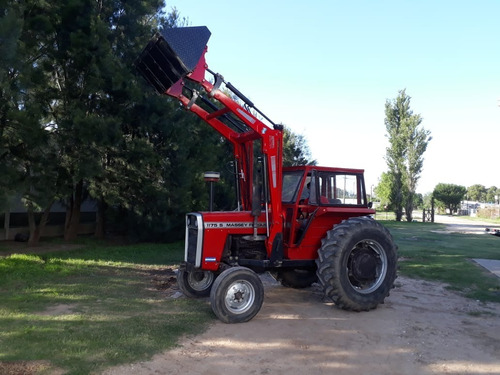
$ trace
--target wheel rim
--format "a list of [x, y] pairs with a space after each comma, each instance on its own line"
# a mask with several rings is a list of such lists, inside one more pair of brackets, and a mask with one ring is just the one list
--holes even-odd
[[371, 240], [364, 240], [357, 243], [350, 251], [347, 261], [347, 265], [348, 279], [350, 284], [353, 289], [362, 294], [368, 294], [373, 292], [382, 284], [387, 273], [387, 255], [383, 248], [378, 242]]
[[209, 271], [200, 271], [196, 272], [188, 272], [188, 282], [191, 288], [196, 291], [203, 291], [207, 289], [212, 285], [214, 278], [214, 274]]
[[224, 299], [226, 308], [234, 314], [240, 314], [244, 313], [250, 309], [254, 303], [255, 299], [255, 290], [252, 284], [247, 281], [243, 280], [239, 280], [230, 285], [226, 293], [225, 299]]

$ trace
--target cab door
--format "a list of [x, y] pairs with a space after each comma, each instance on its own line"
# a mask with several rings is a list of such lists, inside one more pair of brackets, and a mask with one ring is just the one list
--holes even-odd
[[285, 256], [286, 254], [286, 248], [296, 245], [300, 240], [305, 229], [305, 220], [312, 214], [311, 203], [316, 202], [315, 195], [314, 180], [313, 176], [315, 173], [304, 168], [283, 172], [283, 182], [282, 203], [284, 222], [284, 228], [283, 233], [285, 248]]

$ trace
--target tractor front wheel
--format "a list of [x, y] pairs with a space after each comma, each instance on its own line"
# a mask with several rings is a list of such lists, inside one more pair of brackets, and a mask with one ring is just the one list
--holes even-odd
[[210, 296], [210, 292], [216, 277], [214, 273], [210, 271], [197, 270], [191, 271], [180, 269], [177, 276], [177, 280], [180, 290], [187, 296], [195, 298]]
[[264, 290], [262, 282], [257, 274], [253, 271], [244, 267], [232, 267], [222, 272], [215, 281], [210, 294], [210, 299], [212, 310], [219, 319], [225, 323], [240, 323], [249, 321], [259, 312], [263, 303], [264, 294]]
[[394, 243], [391, 235], [387, 229], [370, 217], [356, 217], [344, 221], [333, 228], [322, 241], [317, 261], [317, 276], [326, 296], [332, 299], [338, 307], [346, 310], [365, 311], [376, 308], [378, 304], [383, 303], [393, 286], [396, 278], [397, 266], [397, 247]]

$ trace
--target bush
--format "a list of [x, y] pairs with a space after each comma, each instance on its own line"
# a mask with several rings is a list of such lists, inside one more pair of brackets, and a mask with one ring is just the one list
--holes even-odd
[[488, 207], [486, 208], [479, 208], [477, 212], [477, 217], [487, 219], [496, 219], [500, 217], [500, 208], [498, 207]]

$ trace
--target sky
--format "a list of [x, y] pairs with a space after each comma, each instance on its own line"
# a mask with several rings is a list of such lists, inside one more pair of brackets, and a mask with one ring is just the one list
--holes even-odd
[[500, 187], [499, 147], [500, 141], [500, 1], [397, 0], [333, 0], [283, 1], [167, 0], [167, 11], [175, 7], [191, 26], [207, 26], [211, 32], [206, 59], [210, 69], [221, 74], [276, 123], [283, 123], [293, 131], [305, 136], [312, 154], [318, 165], [364, 169], [366, 186], [368, 191], [378, 184], [381, 174], [388, 170], [384, 156], [388, 145], [384, 121], [385, 102], [394, 100], [402, 89], [411, 97], [411, 110], [423, 118], [421, 126], [431, 132], [432, 138], [424, 155], [424, 163], [417, 189], [422, 195], [431, 192], [438, 183], [451, 183], [468, 187], [475, 184]]

